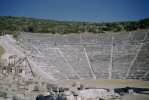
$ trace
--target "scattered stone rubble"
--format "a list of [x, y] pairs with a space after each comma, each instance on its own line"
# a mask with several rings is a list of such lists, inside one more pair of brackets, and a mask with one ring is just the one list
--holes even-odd
[[[120, 96], [119, 94], [115, 93], [114, 94], [114, 90], [97, 88], [89, 86], [86, 86], [82, 84], [79, 82], [73, 82], [75, 83], [71, 86], [62, 86], [57, 83], [51, 81], [46, 79], [42, 79], [32, 78], [33, 79], [27, 78], [29, 79], [25, 78], [12, 76], [6, 76], [2, 75], [0, 79], [0, 100], [105, 100], [115, 98], [119, 98]], [[129, 90], [128, 93], [132, 93], [133, 91], [134, 90]]]

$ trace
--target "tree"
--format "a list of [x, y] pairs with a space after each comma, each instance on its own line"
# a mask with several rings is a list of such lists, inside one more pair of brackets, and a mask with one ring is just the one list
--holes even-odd
[[96, 30], [94, 28], [90, 28], [89, 31], [89, 32], [96, 33]]
[[35, 30], [34, 26], [30, 26], [32, 25], [28, 26], [28, 31], [30, 32], [34, 32], [34, 28]]
[[138, 27], [139, 29], [139, 24], [136, 22], [129, 22], [131, 23], [127, 23], [127, 25], [123, 28], [126, 29], [127, 31], [136, 30]]
[[140, 19], [139, 24], [141, 29], [149, 28], [149, 18], [141, 20]]

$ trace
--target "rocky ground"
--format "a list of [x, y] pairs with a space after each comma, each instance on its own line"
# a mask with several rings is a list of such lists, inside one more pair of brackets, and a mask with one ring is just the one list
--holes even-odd
[[[149, 90], [147, 87], [149, 86], [147, 81], [135, 81], [131, 80], [127, 81], [123, 80], [72, 80], [67, 80], [55, 81], [51, 81], [46, 79], [32, 78], [25, 78], [13, 76], [9, 76], [1, 75], [0, 78], [0, 100], [114, 100], [112, 99], [119, 100], [148, 100], [149, 96], [148, 94]], [[142, 88], [139, 88], [139, 84], [141, 86], [142, 83]], [[128, 87], [129, 86], [137, 86], [135, 87]], [[127, 87], [124, 86], [126, 86], [127, 83]], [[135, 83], [134, 85], [132, 84]]]

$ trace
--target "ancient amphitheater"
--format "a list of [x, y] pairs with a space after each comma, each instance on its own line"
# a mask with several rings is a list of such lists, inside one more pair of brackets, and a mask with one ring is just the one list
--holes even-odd
[[15, 41], [10, 35], [6, 35], [1, 37], [0, 44], [7, 52], [3, 55], [3, 59], [7, 60], [8, 55], [14, 54], [18, 57], [27, 57], [33, 76], [45, 77], [51, 79], [142, 79], [149, 80], [149, 30], [142, 30], [142, 31], [138, 31], [122, 33], [118, 34], [119, 33], [111, 34], [70, 34], [66, 35], [54, 34], [48, 34], [30, 33], [22, 32], [19, 37], [18, 36], [19, 41]]
[[70, 34], [66, 35], [54, 34], [47, 34], [31, 33], [21, 32], [16, 41], [11, 35], [5, 35], [0, 37], [0, 100], [66, 100], [114, 100], [112, 99], [121, 100], [148, 100], [149, 96], [149, 80], [149, 30], [143, 30], [139, 31], [121, 33], [101, 34]]

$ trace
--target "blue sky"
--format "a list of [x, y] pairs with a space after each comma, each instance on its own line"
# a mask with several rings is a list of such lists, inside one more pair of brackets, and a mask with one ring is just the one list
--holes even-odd
[[0, 0], [0, 16], [10, 16], [8, 15], [15, 16], [22, 16], [36, 18], [51, 19], [63, 21], [77, 21], [96, 22], [112, 22], [125, 21], [138, 20], [146, 18], [149, 18], [149, 0]]

